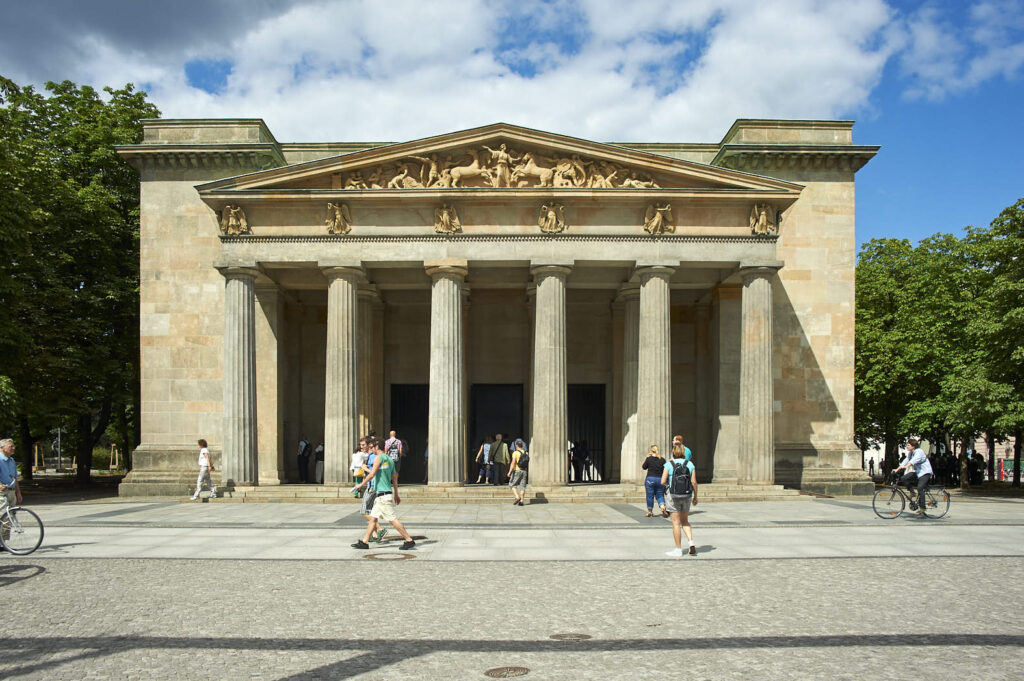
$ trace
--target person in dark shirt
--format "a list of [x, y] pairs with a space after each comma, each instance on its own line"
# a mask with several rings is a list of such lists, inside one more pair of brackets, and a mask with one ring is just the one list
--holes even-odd
[[663, 518], [668, 516], [665, 504], [665, 487], [661, 481], [665, 463], [660, 455], [658, 446], [651, 444], [647, 457], [641, 466], [646, 471], [645, 486], [647, 506], [647, 517], [652, 517], [654, 503], [657, 499]]

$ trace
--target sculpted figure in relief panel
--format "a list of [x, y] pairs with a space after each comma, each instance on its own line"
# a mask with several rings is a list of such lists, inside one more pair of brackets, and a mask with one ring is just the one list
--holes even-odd
[[350, 232], [352, 220], [348, 206], [343, 203], [335, 204], [328, 201], [327, 208], [327, 217], [325, 222], [328, 234], [346, 234]]
[[226, 205], [222, 210], [220, 223], [220, 227], [223, 234], [234, 236], [244, 234], [249, 232], [249, 228], [245, 214], [242, 208], [239, 206]]
[[538, 224], [542, 232], [547, 233], [558, 233], [564, 231], [566, 228], [564, 217], [564, 206], [561, 204], [543, 204], [540, 209], [538, 219]]
[[752, 234], [757, 235], [762, 235], [777, 234], [779, 229], [778, 218], [779, 217], [774, 207], [766, 203], [755, 203], [751, 211], [749, 218], [749, 224]]
[[434, 216], [434, 230], [436, 233], [449, 234], [461, 231], [461, 223], [453, 206], [449, 204], [445, 204], [435, 209]]
[[[484, 145], [477, 149], [469, 149], [451, 154], [432, 153], [427, 156], [411, 155], [398, 161], [396, 165], [387, 164], [371, 169], [354, 170], [344, 178], [343, 187], [349, 189], [456, 188], [470, 186], [512, 187], [605, 188], [660, 188], [653, 177], [611, 162], [585, 158], [576, 153], [568, 157], [548, 158], [535, 151], [517, 152], [501, 142], [497, 149]], [[469, 160], [459, 160], [458, 154]]]
[[655, 204], [649, 204], [645, 212], [644, 223], [644, 228], [648, 233], [653, 234], [674, 233], [675, 229], [673, 220], [671, 204], [666, 203], [662, 206]]

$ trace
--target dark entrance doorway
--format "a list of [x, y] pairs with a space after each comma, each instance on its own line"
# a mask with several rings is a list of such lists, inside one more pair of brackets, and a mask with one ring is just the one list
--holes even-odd
[[571, 469], [571, 482], [592, 481], [607, 481], [607, 462], [605, 442], [605, 384], [569, 384], [567, 397], [568, 419], [568, 436], [578, 452], [589, 451], [590, 461], [588, 466], [581, 458]]
[[398, 437], [408, 443], [409, 449], [402, 461], [400, 472], [400, 483], [405, 484], [422, 484], [426, 477], [426, 463], [423, 456], [428, 434], [429, 386], [425, 384], [391, 384], [390, 423], [385, 425], [385, 432], [377, 435], [385, 439], [389, 436], [386, 430], [395, 429]]
[[476, 480], [477, 468], [474, 458], [482, 440], [499, 432], [503, 434], [503, 439], [513, 440], [521, 436], [526, 441], [523, 425], [523, 384], [475, 384], [471, 386], [470, 401], [470, 423], [466, 472], [467, 480]]

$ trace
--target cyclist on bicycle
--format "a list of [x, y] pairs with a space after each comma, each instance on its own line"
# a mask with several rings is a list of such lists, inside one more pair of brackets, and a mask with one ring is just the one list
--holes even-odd
[[[932, 468], [924, 451], [920, 446], [919, 440], [911, 437], [908, 441], [908, 451], [898, 468], [894, 469], [894, 474], [913, 467], [913, 472], [909, 471], [901, 477], [898, 484], [906, 486], [911, 499], [911, 508], [919, 516], [925, 516], [925, 490], [928, 486], [933, 474]], [[913, 501], [914, 485], [917, 489], [917, 505]]]
[[[16, 463], [13, 457], [14, 449], [14, 444], [13, 440], [6, 438], [0, 441], [0, 512], [5, 511], [8, 506], [14, 506], [22, 504], [22, 497], [18, 483]], [[9, 526], [3, 526], [2, 531], [6, 540], [10, 531]]]

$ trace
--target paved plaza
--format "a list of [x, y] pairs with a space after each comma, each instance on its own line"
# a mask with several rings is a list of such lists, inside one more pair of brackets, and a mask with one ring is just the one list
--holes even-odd
[[699, 556], [670, 560], [671, 536], [668, 520], [644, 517], [642, 504], [403, 505], [401, 516], [418, 542], [415, 552], [398, 552], [398, 540], [361, 552], [349, 547], [364, 526], [355, 505], [184, 503], [170, 500], [33, 505], [47, 523], [45, 544], [31, 557], [0, 557], [0, 589], [8, 621], [0, 679], [484, 679], [486, 671], [502, 667], [528, 667], [527, 679], [628, 679], [673, 676], [698, 679], [851, 678], [921, 676], [938, 679], [1020, 679], [1024, 672], [1024, 501], [956, 499], [944, 520], [878, 520], [866, 499], [821, 499], [797, 502], [701, 504], [693, 517]]

